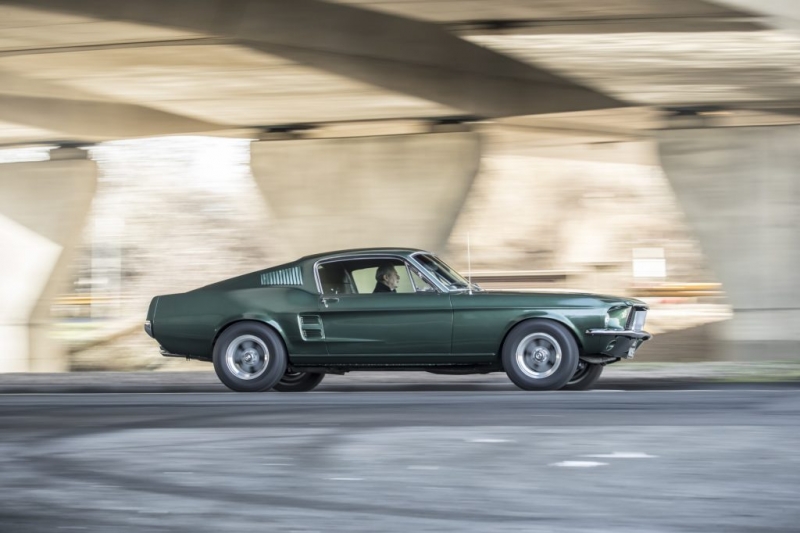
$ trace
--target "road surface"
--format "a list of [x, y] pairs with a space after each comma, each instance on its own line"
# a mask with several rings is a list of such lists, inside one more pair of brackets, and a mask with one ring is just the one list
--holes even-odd
[[478, 532], [797, 532], [800, 528], [800, 389], [750, 385], [710, 390], [656, 390], [531, 393], [514, 390], [437, 390], [435, 386], [384, 391], [336, 390], [297, 394], [176, 393], [0, 394], [0, 532], [94, 531], [99, 532], [219, 531]]

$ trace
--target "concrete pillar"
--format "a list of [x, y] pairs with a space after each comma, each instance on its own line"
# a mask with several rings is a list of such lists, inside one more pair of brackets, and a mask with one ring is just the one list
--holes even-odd
[[67, 369], [66, 351], [50, 337], [50, 306], [54, 297], [65, 288], [72, 251], [79, 242], [95, 189], [97, 173], [96, 164], [87, 159], [86, 151], [72, 148], [62, 148], [51, 151], [50, 161], [4, 164], [0, 165], [0, 306], [0, 372], [62, 371]]
[[443, 250], [479, 167], [480, 155], [480, 137], [473, 131], [425, 134], [325, 139], [258, 141], [251, 144], [251, 163], [253, 174], [272, 212], [276, 236], [297, 255], [354, 247], [389, 246], [416, 247], [431, 250]]
[[734, 319], [719, 325], [719, 354], [726, 358], [753, 360], [800, 358], [800, 125], [787, 126], [673, 129], [658, 133], [661, 161], [678, 199], [733, 307]]

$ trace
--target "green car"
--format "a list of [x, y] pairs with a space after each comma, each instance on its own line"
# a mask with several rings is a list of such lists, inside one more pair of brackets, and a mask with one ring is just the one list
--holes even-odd
[[286, 264], [228, 279], [182, 294], [156, 296], [151, 300], [144, 330], [161, 345], [162, 355], [213, 362], [218, 378], [234, 391], [309, 391], [319, 384], [327, 372], [339, 374], [356, 370], [406, 370], [448, 374], [505, 372], [518, 387], [527, 390], [588, 389], [596, 382], [606, 364], [633, 357], [635, 350], [651, 336], [643, 330], [647, 309], [642, 300], [574, 293], [525, 293], [480, 290], [432, 253], [414, 249], [370, 248], [311, 255]]

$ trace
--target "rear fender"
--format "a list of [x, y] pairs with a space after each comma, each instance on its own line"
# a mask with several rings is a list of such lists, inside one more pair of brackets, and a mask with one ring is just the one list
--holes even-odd
[[287, 356], [290, 351], [289, 348], [290, 345], [287, 339], [286, 333], [278, 322], [268, 315], [251, 313], [245, 313], [238, 316], [232, 317], [221, 323], [215, 329], [215, 333], [212, 342], [212, 350], [216, 344], [217, 340], [224, 330], [234, 324], [242, 322], [256, 322], [264, 324], [268, 326], [277, 332], [281, 338], [287, 351]]

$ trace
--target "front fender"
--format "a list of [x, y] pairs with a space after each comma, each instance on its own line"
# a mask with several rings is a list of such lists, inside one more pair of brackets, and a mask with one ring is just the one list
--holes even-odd
[[498, 349], [498, 355], [506, 339], [511, 330], [518, 325], [528, 320], [535, 319], [544, 319], [551, 320], [560, 324], [567, 328], [576, 340], [580, 352], [584, 352], [584, 338], [579, 328], [575, 326], [574, 322], [564, 315], [552, 311], [544, 310], [533, 310], [521, 314], [509, 322], [503, 332], [502, 340]]

